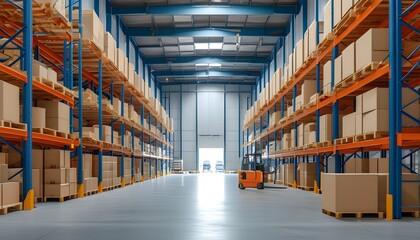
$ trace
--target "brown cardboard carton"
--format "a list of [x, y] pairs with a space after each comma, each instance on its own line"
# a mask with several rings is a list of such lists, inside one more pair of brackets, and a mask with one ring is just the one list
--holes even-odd
[[76, 183], [77, 181], [77, 168], [67, 168], [66, 171], [66, 183]]
[[33, 128], [45, 128], [46, 126], [46, 111], [44, 108], [32, 107], [32, 120]]
[[48, 68], [47, 71], [47, 76], [48, 80], [52, 81], [53, 82], [57, 82], [57, 72], [52, 68]]
[[[322, 21], [318, 21], [320, 22], [313, 21], [310, 25], [308, 29], [308, 47], [307, 51], [309, 55], [310, 54], [316, 50], [317, 50], [316, 35], [316, 27], [318, 23], [319, 33], [323, 33], [324, 31], [324, 22]], [[319, 38], [319, 42], [321, 42], [323, 40], [320, 36]], [[324, 15], [325, 17], [325, 14]]]
[[34, 194], [35, 198], [41, 198], [42, 196], [42, 192], [41, 188], [42, 184], [41, 175], [41, 170], [39, 169], [33, 169], [32, 172], [32, 187], [34, 191]]
[[370, 160], [368, 159], [355, 158], [351, 158], [345, 163], [344, 168], [344, 172], [347, 173], [369, 173], [370, 171]]
[[355, 135], [363, 134], [363, 114], [355, 113]]
[[334, 5], [333, 8], [334, 6], [333, 12], [334, 10], [334, 26], [335, 26], [341, 21], [342, 13], [342, 0], [332, 0], [330, 1], [334, 1]]
[[365, 113], [378, 109], [388, 109], [389, 105], [389, 92], [388, 88], [375, 88], [364, 93], [362, 99], [363, 97], [363, 107], [362, 112]]
[[8, 165], [6, 164], [0, 164], [0, 183], [3, 183], [8, 182]]
[[361, 95], [357, 95], [356, 97], [355, 112], [358, 114], [362, 114], [363, 112], [363, 94], [359, 94]]
[[65, 168], [62, 168], [58, 169], [44, 169], [45, 177], [44, 177], [46, 185], [47, 184], [63, 184], [69, 182], [67, 181], [66, 180], [66, 170]]
[[303, 38], [296, 43], [296, 48], [295, 46], [296, 52], [295, 58], [296, 62], [296, 70], [300, 68], [302, 66], [304, 59], [304, 43]]
[[[98, 48], [102, 53], [104, 49], [104, 27], [101, 21], [93, 9], [89, 9], [87, 10], [83, 10], [82, 16], [83, 26], [83, 39], [91, 40]], [[73, 15], [74, 19], [72, 20], [77, 21], [78, 21], [78, 11], [76, 11]]]
[[301, 95], [301, 102], [303, 106], [307, 105], [310, 101], [311, 96], [316, 93], [316, 81], [310, 80], [305, 80], [303, 84], [301, 89], [302, 91], [300, 97]]
[[38, 107], [45, 108], [46, 110], [46, 116], [48, 122], [48, 118], [59, 118], [69, 121], [69, 106], [63, 103], [55, 101], [38, 101], [37, 103]]
[[389, 110], [387, 109], [378, 109], [363, 114], [363, 133], [368, 133], [376, 131], [388, 131], [389, 129]]
[[321, 182], [323, 194], [322, 195], [322, 208], [328, 211], [339, 213], [353, 212], [362, 212], [366, 213], [383, 212], [385, 211], [385, 203], [387, 183], [387, 174], [339, 174], [323, 173]]
[[34, 60], [32, 62], [32, 75], [35, 79], [36, 78], [48, 79], [48, 71], [46, 67], [43, 63], [42, 63], [38, 61]]
[[8, 164], [8, 154], [4, 152], [0, 152], [0, 164]]
[[332, 70], [331, 61], [328, 61], [324, 64], [323, 69], [323, 93], [330, 93], [331, 91], [331, 74]]
[[355, 74], [354, 73], [356, 69], [356, 54], [355, 45], [356, 44], [352, 43], [346, 47], [342, 52], [342, 79], [345, 79], [353, 74]]
[[70, 183], [69, 186], [69, 195], [72, 196], [77, 194], [77, 183]]
[[356, 135], [356, 115], [355, 113], [351, 113], [351, 114], [346, 115], [343, 117], [342, 132], [342, 136], [345, 137], [350, 137]]
[[120, 72], [124, 72], [125, 67], [124, 63], [125, 65], [124, 57], [125, 59], [125, 54], [123, 50], [119, 48], [117, 50], [118, 68], [118, 69]]
[[20, 194], [19, 189], [19, 183], [17, 182], [10, 182], [6, 183], [1, 183], [1, 206], [3, 207], [7, 207], [14, 204], [19, 203], [19, 198]]
[[19, 88], [6, 82], [0, 80], [0, 120], [3, 120], [15, 122], [19, 122], [19, 101], [20, 103], [19, 94]]
[[349, 10], [353, 7], [354, 3], [354, 1], [359, 1], [357, 0], [342, 0], [342, 17], [344, 17]]
[[343, 56], [341, 55], [335, 59], [334, 72], [334, 84], [336, 85], [342, 81], [344, 79], [343, 74]]
[[324, 36], [326, 36], [330, 33], [332, 33], [332, 25], [333, 19], [332, 21], [332, 16], [331, 1], [333, 0], [331, 0], [327, 2], [324, 7]]
[[57, 198], [66, 197], [70, 195], [70, 184], [68, 183], [64, 183], [66, 184], [45, 184], [44, 189], [44, 193], [45, 197]]
[[104, 52], [106, 56], [111, 62], [115, 64], [117, 62], [115, 61], [116, 55], [116, 42], [112, 36], [109, 32], [106, 32], [104, 35]]
[[403, 173], [402, 176], [403, 183], [402, 184], [402, 200], [403, 212], [406, 211], [410, 212], [414, 211], [418, 211], [414, 208], [409, 208], [409, 206], [413, 207], [414, 206], [419, 206], [420, 204], [420, 183], [418, 182], [403, 182], [406, 181], [420, 181], [420, 176], [415, 174], [405, 173]]
[[46, 118], [46, 126], [49, 128], [56, 130], [60, 132], [67, 133], [67, 135], [70, 131], [69, 120], [68, 120], [61, 118]]
[[70, 153], [69, 151], [54, 149], [44, 150], [44, 160], [45, 168], [54, 168], [52, 169], [59, 168], [69, 168], [70, 166]]

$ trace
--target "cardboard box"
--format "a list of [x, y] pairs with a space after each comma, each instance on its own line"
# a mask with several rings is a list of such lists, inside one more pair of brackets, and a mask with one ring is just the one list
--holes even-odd
[[[420, 186], [419, 182], [403, 182], [402, 185], [402, 205], [403, 207], [402, 212], [407, 211], [409, 212], [416, 211], [416, 209], [410, 208], [406, 208], [409, 206], [419, 206], [420, 204]], [[420, 181], [420, 176], [413, 174], [403, 173], [402, 176], [402, 180], [405, 181]]]
[[1, 192], [1, 202], [0, 202], [2, 207], [7, 207], [14, 204], [19, 203], [19, 198], [20, 194], [19, 187], [19, 183], [17, 182], [9, 182], [7, 183], [2, 183], [0, 184]]
[[53, 7], [62, 17], [66, 17], [66, 0], [37, 0], [37, 3], [49, 3], [51, 7]]
[[[318, 44], [316, 42], [316, 28], [318, 24], [319, 32], [319, 33], [323, 33], [324, 31], [324, 22], [322, 21], [317, 21], [319, 22], [313, 21], [310, 25], [308, 29], [308, 54], [310, 54], [316, 50], [317, 50], [317, 46]], [[323, 40], [320, 36], [319, 38], [319, 42], [321, 42]], [[324, 12], [324, 16], [325, 18], [325, 14]]]
[[[102, 52], [104, 51], [104, 27], [101, 21], [93, 9], [89, 9], [87, 10], [83, 10], [82, 16], [83, 26], [83, 39], [91, 40], [96, 45], [98, 49]], [[78, 11], [74, 11], [76, 12], [73, 15], [73, 22], [78, 20]]]
[[342, 13], [342, 1], [344, 0], [331, 0], [334, 1], [334, 5], [333, 8], [334, 6], [333, 12], [334, 10], [334, 27], [341, 21]]
[[0, 164], [8, 164], [8, 154], [4, 152], [0, 152]]
[[34, 107], [32, 107], [32, 120], [33, 128], [45, 128], [46, 126], [46, 109], [42, 108]]
[[40, 169], [32, 169], [32, 187], [34, 191], [34, 194], [35, 198], [42, 198], [43, 194], [43, 181], [42, 174]]
[[331, 80], [332, 66], [331, 61], [328, 61], [324, 64], [323, 69], [323, 93], [331, 93]]
[[296, 70], [298, 70], [302, 65], [304, 61], [304, 40], [302, 39], [296, 43], [296, 48], [295, 46], [296, 51], [295, 60], [296, 66]]
[[44, 187], [44, 193], [45, 197], [58, 198], [66, 197], [70, 195], [70, 184], [68, 183], [64, 183], [66, 184], [45, 184]]
[[354, 5], [354, 1], [359, 1], [357, 0], [342, 0], [342, 7], [341, 5], [342, 9], [342, 17], [344, 17], [347, 13], [353, 6]]
[[350, 76], [354, 74], [356, 69], [356, 52], [355, 43], [352, 43], [346, 47], [342, 52], [342, 79], [345, 79]]
[[61, 184], [68, 183], [68, 181], [66, 181], [66, 170], [65, 168], [62, 168], [58, 169], [44, 169], [45, 177], [44, 177], [46, 185], [47, 184]]
[[49, 128], [56, 130], [60, 132], [67, 133], [67, 135], [70, 131], [69, 120], [61, 118], [46, 118], [46, 126]]
[[51, 169], [64, 168], [70, 168], [70, 153], [69, 151], [54, 149], [44, 150], [44, 164], [45, 168]]
[[118, 70], [122, 73], [124, 73], [125, 66], [124, 63], [125, 65], [124, 57], [125, 59], [125, 54], [123, 50], [119, 48], [117, 50], [117, 60], [118, 58], [117, 64]]
[[301, 94], [301, 103], [303, 106], [307, 105], [310, 101], [311, 96], [316, 93], [316, 81], [312, 80], [305, 80], [303, 84], [302, 83]]
[[115, 64], [116, 63], [115, 58], [116, 60], [116, 42], [112, 36], [109, 32], [106, 32], [104, 35], [104, 51], [105, 55], [111, 62]]
[[387, 109], [378, 109], [363, 114], [363, 133], [368, 133], [376, 131], [385, 131], [385, 132], [389, 130], [389, 110]]
[[66, 171], [66, 183], [77, 183], [77, 168], [67, 168]]
[[[372, 173], [389, 173], [389, 159], [387, 158], [371, 158], [369, 162], [369, 172]], [[410, 173], [410, 171], [406, 168], [402, 167], [401, 171], [403, 172], [401, 173]]]
[[389, 92], [388, 88], [374, 88], [369, 91], [365, 92], [362, 97], [363, 99], [363, 107], [362, 112], [365, 113], [378, 109], [388, 109], [389, 105]]
[[47, 71], [47, 76], [48, 80], [52, 81], [53, 82], [57, 82], [57, 72], [52, 68], [48, 68]]
[[344, 168], [344, 172], [347, 173], [369, 173], [370, 171], [370, 159], [352, 158], [345, 163]]
[[343, 77], [343, 59], [342, 54], [335, 59], [334, 72], [334, 85], [336, 85], [341, 82], [344, 78]]
[[19, 122], [19, 105], [20, 101], [19, 94], [19, 88], [6, 82], [0, 80], [0, 120], [3, 120], [15, 122]]
[[388, 40], [389, 39], [388, 34], [388, 28], [374, 28], [369, 30], [361, 37], [356, 41], [356, 70], [362, 69], [368, 65], [373, 62], [380, 62], [386, 59], [388, 52], [389, 45]]
[[69, 195], [72, 196], [77, 194], [77, 183], [69, 183]]
[[363, 134], [363, 114], [359, 113], [355, 113], [355, 135]]
[[357, 96], [356, 97], [355, 112], [358, 114], [362, 114], [363, 112], [363, 94], [361, 94]]
[[387, 174], [341, 174], [323, 173], [321, 182], [322, 188], [322, 208], [328, 211], [338, 213], [344, 213], [348, 212], [352, 213], [357, 212], [373, 213], [378, 212], [385, 212], [385, 202], [387, 190]]
[[328, 34], [332, 33], [332, 21], [333, 23], [332, 16], [331, 1], [334, 1], [332, 0], [331, 0], [327, 2], [324, 7], [324, 36], [328, 36]]
[[38, 101], [37, 104], [38, 107], [45, 108], [46, 110], [46, 118], [60, 118], [69, 121], [69, 106], [63, 103], [56, 101]]
[[342, 131], [342, 136], [345, 137], [350, 137], [356, 135], [356, 113], [352, 113], [347, 115], [346, 114], [343, 118]]
[[35, 79], [36, 78], [48, 79], [48, 70], [46, 66], [42, 63], [38, 61], [34, 60], [32, 62], [32, 75]]
[[8, 165], [6, 164], [0, 164], [0, 183], [3, 183], [8, 182]]

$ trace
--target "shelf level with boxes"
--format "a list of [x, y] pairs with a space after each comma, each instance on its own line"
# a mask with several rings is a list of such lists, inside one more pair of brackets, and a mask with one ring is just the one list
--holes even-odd
[[[404, 85], [401, 89], [401, 104], [403, 108], [401, 118], [401, 132], [396, 135], [399, 140], [392, 144], [393, 135], [389, 137], [389, 119], [393, 117], [389, 108], [394, 106], [387, 93], [392, 93], [389, 83], [392, 67], [388, 60], [389, 44], [387, 40], [392, 38], [388, 35], [389, 2], [380, 0], [372, 1], [359, 0], [341, 7], [339, 17], [335, 11], [336, 20], [331, 20], [331, 1], [324, 7], [323, 38], [314, 53], [296, 57], [292, 54], [284, 68], [279, 68], [265, 88], [271, 91], [261, 91], [260, 98], [247, 113], [244, 124], [247, 137], [243, 147], [261, 151], [271, 145], [277, 146], [268, 151], [270, 157], [292, 165], [294, 178], [292, 184], [299, 185], [298, 162], [306, 162], [310, 159], [318, 165], [314, 189], [320, 188], [320, 166], [328, 166], [328, 158], [333, 157], [336, 165], [334, 172], [343, 172], [350, 158], [363, 155], [368, 157], [379, 151], [383, 157], [398, 147], [409, 153], [419, 148], [418, 129], [420, 108], [417, 88], [419, 84], [418, 80], [420, 71], [416, 65], [420, 58], [417, 52], [418, 41], [407, 27], [400, 40], [402, 57], [396, 60], [402, 62], [401, 73], [404, 77]], [[409, 10], [402, 20], [411, 22], [418, 14], [418, 6]], [[299, 41], [293, 53], [305, 54], [298, 49], [307, 46]], [[406, 1], [401, 3], [402, 9], [406, 9], [415, 2]], [[310, 31], [311, 26], [304, 36], [304, 42]], [[249, 131], [254, 135], [249, 138]]]

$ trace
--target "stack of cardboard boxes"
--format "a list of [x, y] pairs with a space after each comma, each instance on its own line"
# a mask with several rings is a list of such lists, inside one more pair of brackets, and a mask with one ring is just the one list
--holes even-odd
[[[119, 175], [117, 163], [117, 157], [113, 156], [102, 156], [102, 184], [103, 188], [107, 188], [119, 185], [121, 184], [121, 179], [117, 180]], [[93, 162], [92, 167], [92, 176], [97, 180], [92, 180], [90, 181], [95, 181], [97, 182], [99, 172], [98, 170], [99, 164], [98, 160], [98, 156], [94, 155], [92, 158]], [[97, 184], [96, 186], [96, 191], [97, 189]]]
[[5, 208], [16, 205], [20, 202], [19, 198], [20, 194], [20, 191], [19, 182], [11, 181], [9, 182], [8, 156], [8, 154], [6, 153], [0, 153], [0, 209]]
[[[299, 186], [310, 188], [313, 188], [314, 186], [314, 182], [316, 179], [316, 163], [299, 163], [298, 168], [297, 170], [300, 177], [299, 178]], [[324, 171], [322, 165], [320, 166], [320, 171], [322, 172]]]
[[45, 109], [46, 113], [46, 127], [49, 128], [68, 134], [70, 130], [69, 123], [69, 116], [70, 118], [69, 110], [69, 106], [63, 103], [56, 101], [38, 101], [37, 106]]
[[19, 88], [6, 82], [0, 80], [0, 120], [10, 121], [15, 123], [19, 122], [19, 105], [20, 101], [19, 94]]
[[271, 128], [272, 127], [280, 121], [281, 117], [281, 113], [282, 112], [279, 111], [272, 113], [270, 116], [269, 124]]
[[77, 194], [77, 168], [70, 168], [70, 153], [69, 151], [54, 149], [44, 150], [44, 194], [45, 198], [63, 198]]
[[[132, 166], [131, 158], [127, 157], [125, 157], [124, 160], [124, 181], [126, 184], [131, 182], [131, 178], [132, 176], [131, 172]], [[121, 173], [121, 159], [119, 156], [117, 159], [117, 172], [120, 173]]]

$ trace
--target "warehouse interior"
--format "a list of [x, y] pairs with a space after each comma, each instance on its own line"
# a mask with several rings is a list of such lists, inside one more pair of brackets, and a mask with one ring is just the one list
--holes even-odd
[[365, 239], [390, 238], [405, 239], [419, 237], [420, 198], [420, 1], [411, 0], [123, 0], [0, 0], [0, 239], [113, 239], [120, 238], [171, 239], [253, 239], [263, 237], [287, 237], [301, 239], [361, 238]]

